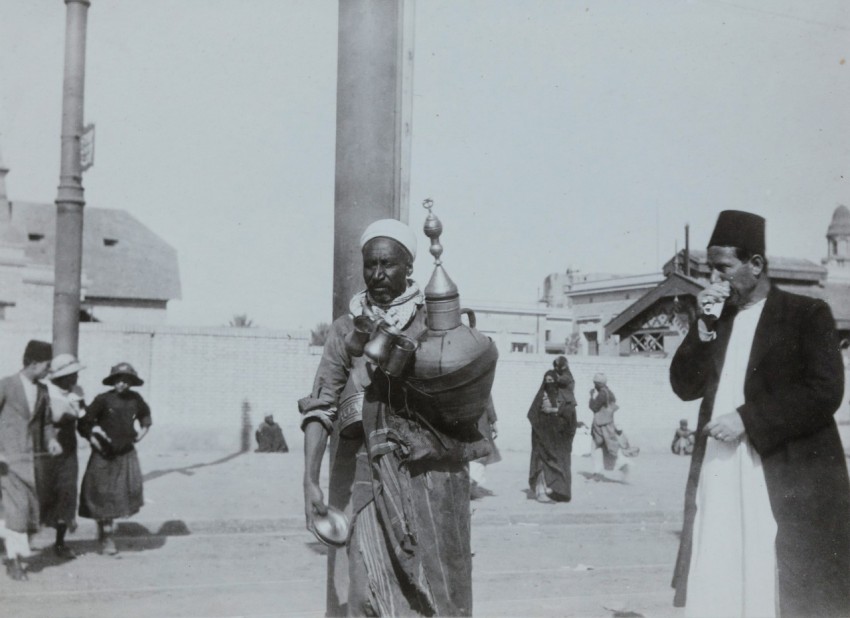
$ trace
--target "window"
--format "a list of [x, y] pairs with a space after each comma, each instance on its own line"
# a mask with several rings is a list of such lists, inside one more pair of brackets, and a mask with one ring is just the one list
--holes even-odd
[[545, 341], [547, 342], [551, 341], [551, 330], [546, 330], [545, 333]]
[[528, 352], [529, 344], [525, 342], [511, 342], [511, 352], [519, 352], [524, 353]]
[[650, 354], [664, 352], [664, 336], [660, 333], [636, 333], [630, 337], [630, 351], [634, 354]]
[[104, 246], [109, 247], [111, 247], [117, 245], [118, 241], [118, 239], [110, 238], [104, 238], [103, 241]]
[[29, 233], [28, 236], [28, 240], [32, 242], [36, 242], [40, 241], [44, 239], [44, 234], [36, 233]]

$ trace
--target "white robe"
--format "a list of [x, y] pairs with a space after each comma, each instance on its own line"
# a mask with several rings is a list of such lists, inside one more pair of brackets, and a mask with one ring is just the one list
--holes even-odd
[[[700, 476], [696, 499], [697, 511], [694, 526], [694, 536], [688, 583], [686, 614], [688, 618], [719, 618], [723, 617], [758, 618], [778, 616], [775, 541], [777, 527], [772, 512], [760, 457], [744, 435], [739, 442], [722, 442], [709, 437]], [[755, 332], [764, 304], [764, 300], [740, 312], [735, 318], [712, 413], [714, 418], [733, 412], [744, 403], [744, 381]]]

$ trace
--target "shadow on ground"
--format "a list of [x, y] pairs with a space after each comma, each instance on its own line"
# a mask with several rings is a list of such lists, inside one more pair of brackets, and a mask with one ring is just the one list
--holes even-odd
[[195, 464], [183, 467], [152, 471], [143, 475], [143, 481], [148, 482], [172, 473], [177, 473], [189, 476], [194, 474], [193, 470], [205, 467], [222, 464], [232, 460], [241, 455], [245, 454], [248, 451], [238, 451], [219, 459], [211, 462]]
[[[156, 532], [152, 532], [144, 526], [134, 522], [118, 522], [115, 527], [115, 543], [120, 553], [112, 558], [120, 558], [122, 553], [155, 550], [162, 548], [169, 536], [185, 536], [192, 533], [182, 520], [171, 520], [163, 523]], [[54, 554], [53, 545], [46, 546], [37, 554], [27, 560], [27, 572], [36, 573], [48, 568], [63, 566], [72, 561], [58, 557]], [[99, 554], [100, 545], [98, 541], [92, 540], [68, 541], [66, 545], [79, 557], [88, 554]]]
[[621, 480], [613, 479], [602, 474], [583, 471], [578, 473], [588, 480], [593, 480], [599, 482], [620, 484], [627, 485], [628, 482]]
[[316, 554], [324, 556], [328, 554], [328, 547], [322, 543], [317, 541], [311, 541], [304, 544]]

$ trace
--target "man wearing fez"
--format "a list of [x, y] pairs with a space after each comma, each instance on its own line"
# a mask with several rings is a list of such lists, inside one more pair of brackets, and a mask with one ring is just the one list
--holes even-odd
[[[319, 484], [321, 461], [330, 435], [331, 462], [328, 505], [345, 511], [351, 522], [346, 549], [329, 550], [327, 615], [374, 616], [431, 615], [471, 615], [471, 557], [469, 539], [469, 478], [465, 463], [439, 461], [411, 463], [399, 449], [397, 429], [388, 428], [383, 416], [391, 414], [381, 403], [384, 395], [376, 391], [378, 379], [387, 380], [365, 356], [345, 344], [354, 329], [353, 318], [364, 315], [388, 324], [414, 339], [426, 330], [424, 295], [410, 277], [416, 252], [416, 238], [408, 226], [391, 218], [368, 225], [360, 240], [366, 289], [352, 297], [348, 314], [335, 319], [324, 347], [311, 395], [299, 401], [305, 440], [305, 464], [304, 485], [306, 525], [312, 532], [317, 518], [328, 513]], [[362, 422], [350, 424], [352, 405], [362, 413]], [[425, 425], [417, 426], [418, 433], [427, 433]]]
[[844, 373], [833, 316], [826, 302], [781, 291], [769, 283], [763, 218], [745, 211], [721, 211], [708, 245], [707, 256], [712, 283], [697, 295], [699, 314], [670, 364], [671, 387], [682, 400], [702, 399], [695, 446], [685, 497], [685, 522], [673, 581], [676, 606], [686, 605], [687, 616], [850, 616], [850, 486], [843, 448], [833, 416], [842, 401]]
[[27, 576], [21, 560], [30, 556], [29, 535], [37, 530], [39, 523], [39, 506], [35, 474], [35, 457], [61, 454], [61, 447], [43, 420], [49, 412], [47, 388], [38, 381], [47, 375], [52, 357], [52, 345], [46, 342], [31, 340], [26, 346], [23, 357], [23, 368], [16, 374], [0, 379], [0, 492], [4, 521], [0, 522], [0, 535], [4, 536], [6, 551], [5, 565], [8, 575], [14, 580], [26, 580]]

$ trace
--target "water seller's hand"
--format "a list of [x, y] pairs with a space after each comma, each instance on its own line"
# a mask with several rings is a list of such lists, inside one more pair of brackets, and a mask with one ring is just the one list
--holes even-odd
[[305, 511], [305, 520], [307, 530], [313, 532], [314, 528], [314, 518], [316, 515], [323, 516], [327, 515], [327, 507], [324, 501], [323, 493], [318, 484], [307, 481], [304, 485]]

